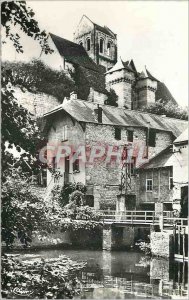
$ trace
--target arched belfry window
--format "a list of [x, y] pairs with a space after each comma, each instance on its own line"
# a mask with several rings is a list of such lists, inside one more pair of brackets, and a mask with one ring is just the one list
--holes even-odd
[[89, 51], [91, 47], [90, 38], [88, 38], [87, 41], [87, 51]]
[[104, 41], [101, 37], [100, 42], [100, 50], [99, 48], [100, 53], [103, 53], [104, 51]]
[[111, 53], [111, 42], [110, 40], [107, 44], [107, 54], [110, 55]]

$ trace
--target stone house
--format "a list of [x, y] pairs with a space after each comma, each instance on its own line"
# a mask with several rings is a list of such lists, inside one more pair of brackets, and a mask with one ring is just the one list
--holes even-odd
[[[97, 209], [115, 209], [117, 198], [120, 194], [120, 190], [122, 171], [122, 163], [117, 163], [110, 159], [107, 164], [108, 151], [110, 151], [111, 157], [115, 157], [118, 148], [128, 144], [133, 150], [131, 155], [133, 160], [130, 164], [129, 174], [131, 182], [131, 187], [127, 191], [127, 208], [132, 209], [139, 206], [141, 201], [141, 192], [138, 188], [138, 179], [133, 170], [141, 164], [141, 159], [149, 159], [161, 152], [171, 144], [187, 126], [187, 122], [180, 120], [168, 118], [152, 114], [144, 113], [119, 107], [114, 107], [107, 105], [101, 105], [97, 102], [81, 101], [72, 95], [71, 99], [65, 100], [63, 104], [57, 107], [53, 110], [45, 114], [46, 124], [46, 133], [48, 137], [48, 145], [52, 146], [56, 148], [60, 145], [72, 147], [72, 152], [76, 153], [79, 146], [84, 146], [85, 154], [80, 153], [77, 158], [77, 162], [73, 163], [70, 154], [66, 158], [61, 156], [61, 162], [54, 157], [53, 167], [62, 173], [61, 185], [67, 182], [81, 182], [87, 186], [87, 193], [91, 203]], [[90, 163], [90, 159], [83, 162], [83, 157], [89, 149], [89, 153], [95, 146], [101, 146], [110, 149], [103, 153], [103, 158], [95, 160]], [[51, 180], [51, 173], [48, 171], [47, 178], [48, 185]], [[139, 154], [141, 148], [142, 154]]]
[[163, 210], [176, 210], [182, 213], [182, 216], [188, 216], [188, 211], [187, 207], [188, 199], [188, 129], [186, 129], [172, 144], [156, 155], [156, 156], [149, 160], [149, 162], [143, 165], [138, 169], [139, 179], [140, 201], [140, 206], [145, 209], [154, 210], [156, 203], [163, 203]]

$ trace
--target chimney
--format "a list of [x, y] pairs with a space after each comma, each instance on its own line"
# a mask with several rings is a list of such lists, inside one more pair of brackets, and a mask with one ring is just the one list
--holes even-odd
[[97, 109], [94, 109], [94, 111], [97, 117], [98, 123], [102, 123], [102, 109], [99, 105], [98, 103], [97, 105]]
[[74, 91], [70, 93], [70, 100], [77, 100], [77, 93]]

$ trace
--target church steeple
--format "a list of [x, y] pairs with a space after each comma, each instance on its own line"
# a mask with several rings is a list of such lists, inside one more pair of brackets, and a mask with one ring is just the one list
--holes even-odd
[[98, 64], [104, 66], [107, 70], [113, 67], [117, 61], [117, 35], [114, 33], [106, 26], [103, 27], [91, 21], [87, 16], [83, 15], [80, 21], [74, 34], [74, 41], [84, 47], [90, 57]]

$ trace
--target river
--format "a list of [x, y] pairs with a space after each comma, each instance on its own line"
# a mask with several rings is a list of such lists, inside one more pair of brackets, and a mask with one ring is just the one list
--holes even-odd
[[[33, 252], [36, 255], [45, 258], [52, 258], [57, 257], [60, 255], [65, 255], [76, 261], [85, 261], [87, 264], [80, 274], [80, 278], [82, 282], [81, 287], [81, 294], [73, 299], [143, 299], [147, 298], [156, 299], [187, 299], [188, 269], [188, 262], [169, 262], [169, 260], [146, 257], [143, 253], [133, 251], [127, 252], [123, 251], [115, 252], [87, 250], [44, 250]], [[23, 255], [27, 257], [27, 254]]]

